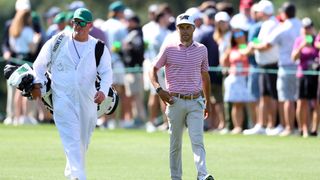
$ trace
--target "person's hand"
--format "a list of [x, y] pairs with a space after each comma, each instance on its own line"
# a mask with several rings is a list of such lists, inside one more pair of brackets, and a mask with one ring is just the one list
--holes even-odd
[[210, 102], [206, 101], [205, 104], [204, 115], [204, 119], [207, 119], [208, 118], [211, 111], [211, 107]]
[[101, 91], [97, 91], [94, 97], [94, 102], [98, 104], [102, 103], [102, 102], [105, 98], [105, 96], [103, 92]]
[[9, 60], [11, 57], [11, 52], [10, 51], [6, 51], [3, 53], [3, 57], [5, 60]]
[[174, 102], [174, 101], [173, 97], [169, 94], [170, 93], [164, 90], [160, 90], [158, 93], [158, 94], [162, 101], [163, 101], [167, 104], [168, 104], [172, 105]]
[[31, 92], [31, 98], [34, 100], [41, 99], [41, 85], [39, 84], [34, 84]]

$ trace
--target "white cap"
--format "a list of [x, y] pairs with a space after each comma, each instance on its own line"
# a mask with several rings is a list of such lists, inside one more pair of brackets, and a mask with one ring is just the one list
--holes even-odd
[[74, 11], [79, 8], [86, 8], [86, 6], [84, 2], [82, 1], [73, 1], [70, 5], [69, 3], [68, 10], [73, 11]]
[[274, 13], [274, 9], [273, 4], [271, 1], [267, 0], [261, 0], [258, 4], [255, 10], [258, 12], [263, 12], [264, 14], [271, 15]]
[[15, 6], [16, 11], [21, 10], [31, 10], [31, 5], [29, 0], [17, 0]]
[[230, 21], [230, 17], [227, 12], [221, 11], [223, 12], [218, 12], [215, 16], [215, 21], [217, 22], [221, 21], [228, 22]]
[[236, 29], [240, 29], [244, 31], [248, 31], [250, 26], [250, 22], [249, 24], [248, 19], [244, 14], [240, 13], [235, 15], [231, 18], [230, 23], [231, 28]]
[[197, 19], [202, 19], [203, 17], [203, 13], [198, 9], [200, 8], [193, 7], [188, 9], [187, 9], [185, 13], [191, 15], [195, 21]]
[[304, 27], [308, 27], [313, 26], [313, 22], [312, 21], [309, 17], [304, 17], [306, 18], [303, 18], [301, 22], [302, 22], [302, 26]]
[[153, 4], [148, 7], [148, 12], [153, 13], [155, 13], [157, 11], [158, 5], [157, 4]]
[[194, 19], [191, 15], [184, 13], [182, 15], [181, 13], [178, 17], [177, 15], [176, 22], [176, 26], [180, 25], [181, 24], [189, 24], [195, 26], [194, 21]]

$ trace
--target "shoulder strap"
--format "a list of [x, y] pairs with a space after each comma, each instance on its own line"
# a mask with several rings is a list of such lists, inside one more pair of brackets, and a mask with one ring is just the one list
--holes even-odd
[[63, 45], [66, 41], [65, 34], [66, 33], [62, 32], [60, 34], [55, 37], [54, 41], [54, 45], [52, 49], [50, 62], [49, 67], [49, 71], [51, 67], [51, 65], [56, 58], [58, 53]]
[[104, 51], [104, 47], [105, 45], [102, 41], [98, 40], [95, 47], [95, 51], [96, 67], [97, 67], [99, 66], [101, 57]]
[[[99, 66], [101, 57], [104, 51], [104, 47], [105, 45], [102, 41], [98, 40], [95, 47], [95, 55], [96, 65], [96, 69]], [[100, 88], [100, 83], [101, 79], [98, 72], [97, 73], [95, 85], [97, 90], [101, 89]]]

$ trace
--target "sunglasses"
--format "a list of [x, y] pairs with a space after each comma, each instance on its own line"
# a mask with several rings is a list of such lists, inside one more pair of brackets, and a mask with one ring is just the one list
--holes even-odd
[[238, 32], [234, 32], [233, 35], [234, 38], [238, 38], [244, 36], [245, 35], [243, 31], [236, 31]]
[[86, 27], [86, 26], [88, 23], [84, 21], [72, 21], [74, 25], [82, 27]]

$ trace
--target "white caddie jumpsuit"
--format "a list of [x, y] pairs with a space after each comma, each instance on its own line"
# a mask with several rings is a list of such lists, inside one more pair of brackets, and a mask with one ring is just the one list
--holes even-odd
[[[112, 83], [112, 79], [111, 58], [108, 50], [106, 46], [98, 67], [96, 67], [95, 56], [95, 47], [97, 40], [90, 36], [85, 49], [78, 65], [75, 64], [68, 49], [68, 43], [72, 43], [71, 34], [66, 33], [66, 42], [62, 45], [57, 53], [56, 57], [51, 63], [52, 96], [54, 112], [53, 116], [60, 135], [66, 156], [67, 161], [65, 171], [65, 176], [82, 180], [86, 180], [85, 169], [85, 155], [90, 139], [92, 133], [95, 127], [97, 118], [97, 104], [94, 103], [94, 96], [96, 92], [95, 86], [95, 82], [97, 71], [99, 72], [101, 79], [101, 90], [107, 96], [109, 88]], [[52, 50], [56, 38], [51, 38], [43, 47], [33, 66], [35, 73], [35, 82], [44, 84], [46, 80], [45, 73], [50, 62]]]

